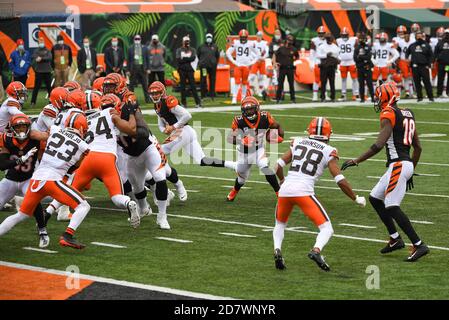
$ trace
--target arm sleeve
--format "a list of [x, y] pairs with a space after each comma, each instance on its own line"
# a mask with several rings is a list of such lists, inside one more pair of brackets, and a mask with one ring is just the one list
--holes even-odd
[[159, 130], [163, 133], [165, 129], [165, 124], [163, 120], [162, 121], [161, 117], [158, 117], [158, 124]]
[[179, 128], [185, 125], [192, 117], [189, 111], [188, 111], [184, 108], [178, 105], [170, 109], [170, 113], [171, 111], [176, 117], [178, 121], [174, 124], [175, 129], [176, 128]]
[[390, 60], [390, 63], [393, 63], [398, 59], [399, 55], [398, 51], [394, 48], [393, 49], [392, 47], [391, 52], [393, 55]]

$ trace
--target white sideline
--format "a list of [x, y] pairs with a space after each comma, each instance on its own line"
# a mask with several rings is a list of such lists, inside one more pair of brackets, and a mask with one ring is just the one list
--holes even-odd
[[[213, 300], [237, 300], [234, 298], [217, 296], [213, 295], [193, 292], [189, 291], [181, 290], [158, 286], [150, 285], [118, 280], [107, 278], [82, 274], [78, 274], [81, 279], [123, 286], [141, 289], [161, 292], [163, 293], [179, 295], [195, 298]], [[73, 273], [64, 271], [33, 266], [22, 264], [8, 262], [4, 261], [0, 261], [0, 265], [8, 267], [18, 268], [18, 269], [35, 271], [48, 273], [57, 275], [66, 276], [73, 276]]]

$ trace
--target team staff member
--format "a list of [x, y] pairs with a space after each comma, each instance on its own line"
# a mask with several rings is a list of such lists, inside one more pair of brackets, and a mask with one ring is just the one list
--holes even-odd
[[277, 66], [278, 70], [278, 88], [276, 94], [276, 99], [278, 104], [281, 98], [283, 91], [284, 82], [286, 75], [288, 80], [290, 92], [290, 97], [292, 102], [296, 103], [295, 97], [294, 80], [294, 68], [295, 70], [294, 61], [300, 58], [299, 56], [297, 48], [293, 46], [294, 40], [292, 34], [288, 35], [284, 46], [279, 47], [279, 49], [274, 53], [273, 60], [273, 65]]
[[355, 47], [354, 54], [354, 60], [356, 63], [358, 78], [360, 98], [360, 102], [365, 102], [365, 83], [367, 85], [371, 99], [374, 103], [374, 95], [372, 81], [372, 70], [373, 64], [371, 59], [372, 55], [372, 46], [367, 43], [367, 38], [365, 33], [361, 32], [358, 38], [358, 42]]
[[206, 36], [206, 42], [198, 48], [198, 52], [199, 66], [201, 74], [201, 97], [205, 98], [207, 94], [207, 74], [209, 77], [210, 86], [209, 95], [213, 100], [215, 96], [216, 71], [218, 63], [219, 57], [219, 51], [217, 45], [213, 41], [213, 35], [209, 33]]
[[335, 101], [335, 77], [336, 69], [340, 61], [338, 58], [340, 50], [338, 46], [334, 42], [334, 38], [330, 33], [326, 33], [325, 38], [326, 42], [319, 47], [317, 52], [317, 56], [320, 60], [320, 71], [321, 93], [321, 102], [325, 102], [326, 84], [329, 79], [329, 84], [331, 93], [330, 97], [332, 102]]
[[419, 29], [416, 33], [416, 42], [410, 45], [406, 53], [406, 58], [411, 60], [413, 79], [415, 86], [417, 92], [418, 102], [423, 100], [422, 90], [422, 86], [421, 81], [423, 81], [427, 95], [430, 101], [434, 101], [431, 83], [430, 80], [429, 70], [433, 57], [432, 49], [428, 43], [424, 39], [424, 34]]
[[35, 80], [33, 92], [32, 94], [31, 105], [34, 106], [36, 102], [38, 93], [42, 84], [44, 81], [47, 91], [48, 95], [50, 95], [51, 89], [51, 71], [52, 73], [51, 62], [52, 58], [51, 53], [45, 46], [44, 39], [39, 37], [38, 44], [38, 48], [35, 49], [32, 58], [32, 65], [35, 72]]
[[69, 74], [69, 70], [72, 64], [72, 53], [71, 49], [69, 45], [65, 44], [62, 35], [57, 35], [57, 43], [53, 46], [51, 51], [52, 57], [52, 68], [54, 71], [55, 82], [54, 85], [55, 87], [62, 86], [68, 81]]
[[[449, 66], [449, 29], [445, 29], [443, 37], [438, 43], [435, 48], [435, 60], [438, 65], [438, 77], [437, 92], [437, 96], [440, 97], [443, 93], [444, 83], [445, 77], [448, 72]], [[449, 92], [449, 86], [446, 82], [446, 96]]]
[[188, 80], [189, 85], [196, 104], [197, 109], [201, 107], [201, 101], [197, 93], [196, 86], [195, 88], [194, 72], [192, 64], [196, 57], [196, 50], [190, 46], [190, 38], [186, 35], [183, 39], [183, 46], [177, 49], [176, 54], [176, 58], [178, 65], [178, 70], [180, 78], [181, 101], [184, 107], [187, 107], [187, 95], [186, 84]]

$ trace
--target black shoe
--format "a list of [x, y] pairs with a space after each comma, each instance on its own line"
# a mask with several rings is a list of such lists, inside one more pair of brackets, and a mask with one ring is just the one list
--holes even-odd
[[320, 99], [320, 102], [325, 102], [325, 99]]
[[262, 93], [262, 97], [265, 102], [267, 99], [267, 94], [265, 90], [263, 90]]
[[434, 98], [429, 98], [430, 103], [431, 102], [434, 102], [435, 101]]
[[296, 104], [296, 100], [294, 99], [290, 101], [292, 102], [290, 103]]
[[330, 271], [330, 269], [329, 265], [325, 262], [324, 257], [321, 256], [321, 254], [315, 251], [311, 250], [308, 255], [308, 256], [311, 260], [315, 261], [318, 266], [323, 270], [326, 271]]
[[417, 261], [417, 260], [430, 252], [429, 248], [423, 243], [420, 244], [420, 245], [412, 247], [412, 252], [408, 258], [403, 261], [409, 262], [413, 262]]
[[285, 262], [282, 256], [281, 250], [279, 249], [275, 249], [274, 255], [275, 265], [276, 269], [281, 270], [285, 270], [286, 268]]
[[397, 250], [401, 249], [405, 247], [405, 244], [401, 237], [399, 237], [395, 239], [391, 238], [386, 246], [380, 250], [380, 253], [383, 254], [389, 253], [394, 251]]
[[60, 238], [59, 243], [61, 246], [65, 246], [70, 247], [76, 249], [84, 249], [86, 246], [78, 241], [77, 239], [68, 233], [66, 232], [64, 232], [62, 236]]

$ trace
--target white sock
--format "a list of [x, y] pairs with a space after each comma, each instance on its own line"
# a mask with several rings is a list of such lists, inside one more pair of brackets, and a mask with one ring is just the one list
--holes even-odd
[[346, 95], [347, 85], [347, 78], [342, 78], [342, 87], [341, 91], [342, 95]]
[[359, 94], [359, 86], [358, 79], [352, 79], [352, 88], [353, 96], [358, 96]]
[[125, 195], [115, 195], [111, 197], [111, 199], [115, 206], [122, 209], [127, 209], [127, 206], [130, 200], [131, 200], [130, 197], [129, 197]]
[[399, 233], [398, 232], [394, 232], [396, 233], [390, 235], [391, 238], [393, 239], [397, 239], [399, 237]]
[[319, 84], [314, 82], [313, 85], [313, 92], [318, 92], [319, 88]]
[[48, 206], [46, 211], [51, 214], [52, 214], [60, 208], [63, 204], [62, 204], [56, 200], [54, 200], [48, 205], [50, 206]]
[[225, 159], [224, 163], [224, 167], [230, 169], [235, 170], [236, 168], [236, 162], [230, 161], [226, 161]]
[[158, 218], [161, 217], [161, 218], [164, 217], [166, 218], [166, 214], [167, 200], [161, 201], [162, 200], [158, 200], [158, 205], [157, 203], [158, 209]]
[[234, 84], [234, 86], [232, 88], [232, 96], [235, 100], [237, 98], [238, 90], [239, 90], [239, 86], [238, 84]]
[[324, 247], [328, 242], [332, 236], [334, 232], [334, 231], [330, 222], [328, 221], [319, 226], [320, 231], [319, 232], [316, 239], [316, 244], [315, 242], [314, 248], [318, 248], [321, 252], [322, 251]]
[[281, 249], [283, 240], [284, 238], [284, 232], [287, 224], [285, 223], [280, 222], [276, 220], [275, 226], [273, 230], [274, 249]]
[[244, 100], [242, 99], [246, 97], [247, 89], [247, 85], [243, 84], [242, 85], [242, 90], [241, 99]]
[[414, 93], [414, 89], [412, 80], [409, 79], [409, 91], [412, 96]]
[[11, 230], [14, 226], [23, 221], [27, 219], [29, 216], [23, 213], [19, 212], [6, 218], [0, 225], [0, 236], [2, 236]]
[[85, 201], [81, 203], [75, 208], [75, 212], [73, 214], [68, 227], [74, 230], [76, 230], [82, 222], [87, 215], [90, 210], [90, 206], [87, 201]]

